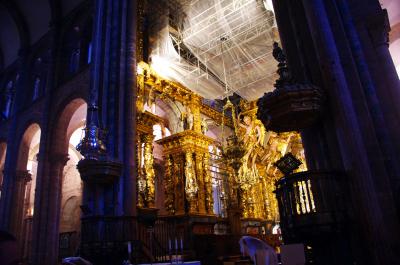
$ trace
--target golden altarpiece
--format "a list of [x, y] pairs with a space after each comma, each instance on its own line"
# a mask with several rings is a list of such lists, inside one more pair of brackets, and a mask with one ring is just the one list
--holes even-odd
[[[274, 192], [274, 182], [283, 176], [273, 164], [289, 151], [303, 162], [300, 171], [305, 169], [304, 155], [300, 137], [297, 133], [286, 133], [278, 134], [266, 131], [263, 125], [256, 117], [256, 102], [248, 102], [241, 100], [239, 106], [235, 106], [228, 100], [221, 112], [204, 103], [201, 97], [180, 84], [163, 79], [146, 63], [142, 62], [138, 65], [137, 126], [138, 171], [137, 204], [138, 208], [155, 208], [157, 198], [163, 199], [159, 215], [181, 217], [188, 216], [213, 218], [212, 228], [206, 231], [213, 233], [214, 223], [229, 219], [227, 231], [238, 233], [265, 234], [272, 233], [272, 226], [279, 222], [279, 214]], [[157, 176], [154, 167], [154, 145], [160, 146], [164, 168], [162, 176]], [[157, 104], [170, 105], [180, 110], [171, 116], [156, 112]], [[156, 194], [156, 178], [162, 178], [163, 189], [157, 190], [164, 195]], [[168, 134], [163, 133], [156, 137], [154, 126], [168, 130]], [[235, 221], [229, 215], [233, 212], [239, 213], [240, 219]], [[172, 131], [173, 123], [176, 128]]]

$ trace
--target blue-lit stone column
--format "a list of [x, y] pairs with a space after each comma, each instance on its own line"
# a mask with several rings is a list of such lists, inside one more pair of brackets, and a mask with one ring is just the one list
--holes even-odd
[[19, 51], [18, 68], [18, 79], [16, 83], [14, 94], [14, 103], [10, 112], [10, 124], [7, 139], [7, 152], [5, 160], [2, 192], [0, 202], [0, 229], [11, 231], [18, 237], [20, 231], [12, 231], [12, 225], [15, 221], [18, 223], [23, 220], [18, 220], [18, 216], [15, 215], [15, 210], [13, 210], [23, 198], [24, 194], [19, 193], [20, 196], [16, 196], [16, 192], [19, 188], [18, 180], [15, 173], [17, 164], [19, 146], [17, 130], [18, 126], [18, 120], [17, 115], [22, 109], [26, 94], [25, 90], [27, 86], [29, 78], [28, 74], [29, 66], [28, 62], [29, 50], [25, 47]]
[[57, 153], [53, 150], [56, 139], [54, 139], [52, 119], [54, 119], [54, 99], [57, 87], [55, 78], [56, 74], [57, 59], [59, 55], [61, 44], [61, 40], [60, 29], [61, 25], [59, 19], [53, 17], [51, 22], [49, 36], [50, 45], [48, 67], [45, 92], [44, 105], [40, 123], [41, 129], [39, 152], [37, 156], [38, 161], [35, 196], [34, 203], [34, 211], [32, 223], [32, 235], [26, 235], [31, 237], [31, 249], [29, 250], [29, 263], [36, 265], [46, 265], [55, 264], [58, 259], [59, 221], [60, 206], [61, 202], [62, 180], [63, 169], [68, 159], [67, 149]]
[[[122, 262], [123, 254], [126, 249], [124, 242], [135, 239], [136, 191], [136, 174], [135, 165], [136, 161], [135, 130], [136, 50], [136, 1], [130, 0], [95, 0], [95, 8], [93, 42], [93, 58], [91, 68], [90, 94], [85, 135], [78, 148], [84, 157], [77, 165], [84, 183], [83, 198], [82, 235], [81, 239], [82, 255], [96, 264], [106, 264]], [[99, 254], [98, 249], [99, 243], [105, 250]]]
[[[349, 222], [346, 228], [346, 237], [330, 237], [331, 244], [325, 237], [318, 247], [327, 258], [323, 264], [329, 264], [342, 257], [328, 253], [343, 253], [346, 249], [354, 257], [347, 257], [346, 262], [351, 259], [360, 264], [393, 264], [397, 262], [400, 250], [399, 237], [399, 214], [394, 197], [399, 181], [399, 157], [396, 153], [400, 139], [398, 128], [399, 106], [392, 101], [400, 93], [398, 80], [394, 80], [395, 70], [388, 55], [387, 47], [384, 40], [388, 29], [385, 25], [384, 13], [377, 0], [333, 1], [311, 0], [297, 1], [275, 0], [274, 5], [283, 47], [287, 55], [289, 67], [297, 81], [312, 83], [324, 89], [328, 98], [324, 115], [321, 120], [312, 126], [301, 131], [307, 162], [309, 169], [320, 171], [338, 170], [347, 176], [346, 205], [348, 209]], [[342, 249], [349, 241], [350, 245]]]

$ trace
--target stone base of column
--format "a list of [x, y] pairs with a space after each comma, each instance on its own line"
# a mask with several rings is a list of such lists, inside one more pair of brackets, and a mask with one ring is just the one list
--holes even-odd
[[80, 250], [81, 256], [94, 264], [106, 265], [113, 264], [122, 264], [123, 261], [129, 259], [128, 242], [130, 242], [131, 252], [136, 252], [140, 244], [136, 238], [137, 230], [137, 223], [135, 217], [127, 217], [123, 216], [117, 217], [94, 216], [92, 217], [86, 217], [82, 218], [81, 239], [81, 243]]

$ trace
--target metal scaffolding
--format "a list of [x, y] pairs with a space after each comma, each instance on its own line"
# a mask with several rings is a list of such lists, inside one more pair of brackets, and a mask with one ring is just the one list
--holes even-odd
[[[272, 90], [275, 77], [276, 65], [272, 56], [272, 41], [278, 41], [276, 26], [273, 11], [266, 8], [266, 4], [261, 0], [169, 0], [168, 4], [169, 10], [169, 34], [164, 34], [164, 49], [156, 48], [157, 55], [168, 59], [168, 67], [173, 68], [173, 78], [187, 86], [191, 89], [208, 98], [219, 98], [227, 96], [226, 89], [231, 94], [235, 92], [246, 99], [253, 100], [259, 97], [265, 92]], [[170, 49], [165, 49], [166, 45]]]

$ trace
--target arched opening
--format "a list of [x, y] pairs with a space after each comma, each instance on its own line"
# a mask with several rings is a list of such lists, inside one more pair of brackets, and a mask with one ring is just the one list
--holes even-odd
[[83, 184], [81, 180], [80, 175], [77, 169], [77, 164], [82, 158], [81, 154], [75, 149], [83, 136], [83, 129], [85, 124], [86, 118], [87, 105], [83, 99], [75, 99], [68, 104], [62, 113], [55, 136], [56, 141], [61, 144], [56, 152], [63, 153], [68, 152], [69, 159], [63, 170], [61, 193], [59, 228], [60, 239], [59, 252], [60, 257], [72, 256], [76, 254], [79, 242], [81, 209]]
[[0, 115], [1, 115], [1, 119], [5, 120], [8, 119], [11, 114], [12, 104], [13, 106], [14, 93], [18, 79], [18, 74], [13, 73], [7, 78], [1, 90], [0, 106], [1, 110]]
[[31, 88], [29, 92], [29, 98], [28, 98], [26, 103], [28, 104], [39, 99], [43, 96], [45, 90], [46, 84], [46, 80], [48, 68], [46, 63], [45, 62], [49, 60], [49, 53], [45, 51], [40, 51], [34, 58], [31, 63], [32, 65], [32, 69], [30, 78], [30, 82]]
[[[32, 223], [34, 212], [34, 206], [38, 163], [37, 159], [37, 155], [39, 151], [41, 130], [38, 124], [34, 123], [29, 126], [24, 133], [19, 148], [16, 177], [17, 177], [18, 184], [21, 188], [22, 192], [21, 197], [17, 196], [18, 204], [18, 213], [16, 217], [15, 223], [17, 226], [15, 231], [20, 231], [20, 238], [23, 258], [26, 259], [31, 245]], [[20, 229], [19, 227], [22, 221], [22, 226]], [[22, 206], [18, 203], [23, 202]]]
[[[152, 103], [145, 103], [144, 109], [162, 118], [162, 122], [153, 125], [153, 134], [154, 138], [152, 143], [154, 160], [155, 180], [155, 203], [157, 208], [160, 209], [160, 214], [164, 214], [166, 213], [164, 205], [165, 198], [164, 193], [164, 180], [165, 170], [162, 146], [156, 142], [156, 141], [169, 136], [173, 133], [183, 131], [182, 125], [180, 123], [180, 119], [183, 109], [183, 105], [179, 102], [166, 99], [163, 100], [157, 99]], [[142, 157], [143, 153], [139, 151]]]
[[3, 178], [3, 174], [5, 158], [6, 157], [7, 145], [5, 142], [1, 142], [0, 145], [0, 199], [1, 197], [2, 188]]
[[64, 81], [66, 81], [88, 65], [91, 61], [92, 53], [92, 21], [91, 17], [83, 16], [76, 19], [66, 30], [63, 37], [63, 53], [65, 57], [63, 60], [63, 65], [61, 69]]

